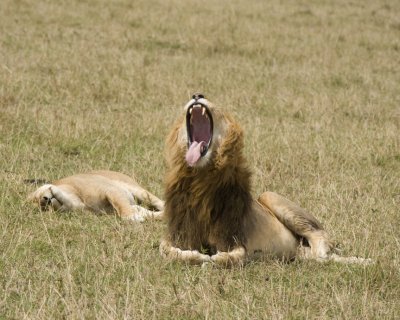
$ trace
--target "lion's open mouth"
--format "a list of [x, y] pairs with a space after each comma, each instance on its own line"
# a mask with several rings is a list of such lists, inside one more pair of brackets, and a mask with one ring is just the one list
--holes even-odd
[[206, 155], [212, 142], [213, 130], [213, 121], [211, 113], [207, 105], [199, 101], [195, 101], [193, 104], [188, 107], [186, 117], [186, 122], [188, 141], [188, 150], [186, 154], [186, 161], [190, 166], [194, 166], [198, 162], [200, 158]]

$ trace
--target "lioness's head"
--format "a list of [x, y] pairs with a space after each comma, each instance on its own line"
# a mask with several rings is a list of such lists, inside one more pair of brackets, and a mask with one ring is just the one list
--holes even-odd
[[37, 189], [35, 192], [31, 193], [28, 197], [28, 201], [30, 201], [39, 205], [41, 210], [44, 211], [49, 209], [52, 208], [55, 210], [57, 210], [61, 207], [61, 203], [55, 198], [54, 197], [51, 190], [52, 185], [50, 184], [45, 184]]
[[184, 116], [175, 128], [168, 139], [169, 148], [168, 153], [173, 149], [178, 151], [178, 157], [181, 157], [183, 152], [186, 165], [190, 167], [202, 167], [214, 160], [228, 134], [228, 128], [232, 125], [232, 120], [229, 116], [213, 106], [202, 94], [194, 94], [191, 100], [184, 106]]

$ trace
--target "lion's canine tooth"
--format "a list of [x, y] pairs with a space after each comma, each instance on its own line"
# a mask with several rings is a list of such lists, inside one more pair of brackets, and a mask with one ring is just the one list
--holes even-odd
[[205, 111], [205, 107], [202, 107], [202, 115], [204, 116], [206, 109]]
[[190, 114], [192, 114], [193, 108], [190, 108], [189, 111]]

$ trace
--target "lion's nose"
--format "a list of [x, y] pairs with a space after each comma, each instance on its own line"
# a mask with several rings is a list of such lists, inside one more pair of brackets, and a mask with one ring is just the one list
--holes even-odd
[[192, 97], [194, 100], [198, 100], [204, 98], [205, 98], [203, 94], [199, 93], [195, 93]]

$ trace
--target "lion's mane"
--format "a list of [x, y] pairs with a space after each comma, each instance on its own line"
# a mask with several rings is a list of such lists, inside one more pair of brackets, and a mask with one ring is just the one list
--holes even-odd
[[252, 198], [250, 192], [250, 172], [242, 155], [243, 143], [243, 132], [241, 128], [230, 116], [219, 114], [218, 118], [226, 122], [226, 128], [223, 136], [218, 142], [218, 146], [212, 153], [210, 159], [204, 167], [189, 167], [185, 160], [186, 145], [179, 140], [179, 133], [184, 119], [179, 120], [167, 138], [167, 166], [165, 196], [166, 204], [164, 213], [167, 221], [168, 233], [167, 237], [175, 246], [189, 250], [198, 250], [212, 255], [217, 251], [226, 251], [239, 245], [246, 246], [246, 225], [252, 206]]

